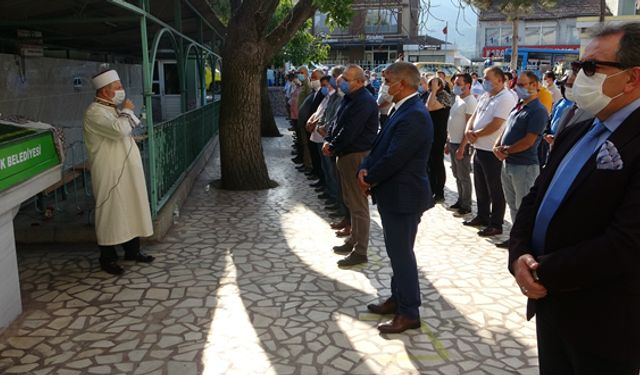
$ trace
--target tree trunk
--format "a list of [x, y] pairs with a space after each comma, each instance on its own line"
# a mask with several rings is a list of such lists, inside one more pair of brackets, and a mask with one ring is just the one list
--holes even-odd
[[244, 21], [235, 19], [239, 25], [230, 25], [223, 52], [223, 76], [222, 99], [220, 117], [220, 149], [222, 184], [222, 188], [233, 190], [254, 190], [271, 188], [277, 185], [270, 180], [264, 157], [260, 135], [261, 101], [261, 92], [259, 82], [264, 80], [264, 52], [261, 48], [257, 35], [253, 35], [249, 32], [242, 32], [246, 29], [238, 26]]
[[268, 90], [266, 80], [266, 71], [265, 71], [261, 81], [261, 137], [281, 137], [282, 135], [279, 131], [274, 118], [271, 104]]
[[512, 27], [513, 33], [512, 42], [512, 46], [511, 61], [510, 66], [512, 70], [518, 70], [518, 47], [519, 29], [518, 31], [519, 25], [519, 21], [518, 17], [514, 17], [512, 21]]

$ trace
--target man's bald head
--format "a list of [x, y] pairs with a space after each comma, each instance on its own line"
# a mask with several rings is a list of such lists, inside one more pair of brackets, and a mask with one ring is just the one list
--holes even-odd
[[347, 82], [349, 86], [349, 93], [352, 93], [358, 90], [364, 86], [366, 79], [364, 71], [360, 66], [355, 64], [350, 64], [352, 65], [348, 65], [342, 75], [343, 81]]
[[350, 79], [354, 79], [359, 80], [363, 82], [366, 80], [366, 76], [364, 70], [359, 65], [355, 64], [349, 64], [346, 69], [345, 72], [347, 72], [350, 78]]

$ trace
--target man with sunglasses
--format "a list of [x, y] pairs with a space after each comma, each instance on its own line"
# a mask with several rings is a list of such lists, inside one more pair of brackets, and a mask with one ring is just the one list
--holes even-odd
[[640, 256], [640, 120], [640, 22], [607, 27], [596, 33], [584, 52], [582, 60], [572, 65], [577, 74], [573, 87], [573, 95], [578, 107], [594, 115], [596, 119], [579, 123], [567, 129], [556, 139], [547, 164], [528, 195], [522, 201], [510, 237], [509, 266], [523, 294], [529, 298], [527, 318], [536, 315], [540, 370], [541, 374], [638, 374], [640, 369], [640, 274], [637, 269]]

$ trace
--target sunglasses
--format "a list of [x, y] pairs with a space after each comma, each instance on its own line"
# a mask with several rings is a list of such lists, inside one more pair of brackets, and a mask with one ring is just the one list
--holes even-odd
[[575, 61], [571, 62], [571, 68], [573, 72], [577, 75], [580, 70], [583, 69], [585, 75], [591, 77], [596, 73], [596, 69], [598, 65], [603, 66], [607, 66], [614, 67], [620, 69], [626, 69], [630, 67], [624, 64], [617, 62], [613, 62], [593, 60], [586, 60], [584, 61]]

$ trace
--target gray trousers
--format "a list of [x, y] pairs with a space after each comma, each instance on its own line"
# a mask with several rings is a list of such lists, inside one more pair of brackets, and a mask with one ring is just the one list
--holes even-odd
[[344, 202], [348, 209], [351, 217], [351, 235], [344, 241], [353, 245], [355, 254], [366, 256], [368, 248], [370, 224], [370, 218], [368, 198], [359, 189], [356, 175], [359, 165], [369, 152], [357, 152], [337, 157], [337, 169], [340, 175], [340, 181]]
[[459, 203], [460, 207], [464, 209], [471, 209], [472, 199], [472, 195], [471, 166], [471, 155], [470, 148], [467, 144], [464, 156], [462, 160], [457, 160], [455, 155], [461, 144], [449, 143], [450, 156], [451, 160], [451, 168], [456, 181], [458, 193], [458, 198], [457, 203]]

